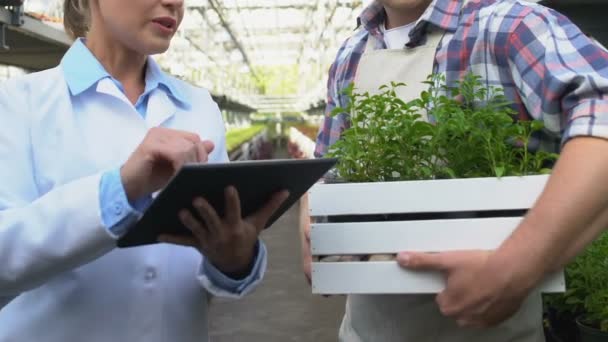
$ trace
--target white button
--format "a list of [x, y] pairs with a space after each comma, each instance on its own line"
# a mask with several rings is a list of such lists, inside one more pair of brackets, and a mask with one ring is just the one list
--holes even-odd
[[156, 278], [156, 271], [152, 268], [148, 268], [146, 272], [145, 273], [145, 280], [150, 281]]

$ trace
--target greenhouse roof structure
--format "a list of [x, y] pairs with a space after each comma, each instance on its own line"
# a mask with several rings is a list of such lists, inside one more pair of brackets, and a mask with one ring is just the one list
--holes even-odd
[[[356, 18], [368, 0], [187, 0], [185, 18], [168, 52], [155, 58], [168, 71], [177, 76], [231, 98], [240, 103], [260, 109], [279, 112], [304, 110], [324, 97], [327, 72], [339, 46], [356, 27]], [[27, 0], [26, 12], [42, 13], [49, 18], [60, 18], [62, 0]]]
[[[317, 106], [325, 99], [327, 71], [340, 45], [356, 29], [356, 19], [363, 7], [372, 0], [186, 0], [186, 15], [169, 51], [155, 57], [165, 70], [192, 83], [205, 87], [228, 103], [237, 104], [243, 108], [255, 108], [263, 112], [275, 113], [306, 110]], [[61, 7], [63, 0], [26, 0], [24, 15], [28, 24], [16, 28], [9, 25], [9, 34], [23, 34], [21, 39], [26, 43], [31, 39], [38, 39], [40, 43], [36, 47], [46, 49], [46, 61], [29, 60], [29, 64], [21, 65], [33, 71], [54, 64], [68, 45], [61, 26]], [[574, 8], [576, 17], [585, 18], [578, 24], [598, 32], [599, 40], [607, 40], [601, 30], [603, 18], [593, 21], [593, 14], [604, 13], [607, 6], [605, 0], [549, 0], [545, 2], [567, 13], [570, 8]], [[48, 38], [38, 34], [42, 28], [36, 19], [48, 25]], [[6, 9], [0, 7], [0, 23], [10, 19]], [[32, 47], [23, 47], [32, 57], [37, 50]], [[11, 53], [7, 50], [4, 55], [0, 52], [0, 63], [8, 63], [1, 59]], [[27, 34], [28, 27], [36, 28], [34, 34]], [[603, 6], [603, 11], [597, 10], [597, 6]]]

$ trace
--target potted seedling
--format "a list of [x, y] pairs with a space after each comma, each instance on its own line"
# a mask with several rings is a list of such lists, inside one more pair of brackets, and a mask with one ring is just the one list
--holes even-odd
[[[430, 90], [422, 92], [419, 98], [406, 103], [397, 97], [395, 89], [406, 85], [395, 83], [383, 86], [377, 94], [358, 94], [352, 86], [344, 94], [350, 99], [348, 107], [336, 109], [332, 115], [348, 115], [350, 126], [330, 149], [328, 156], [340, 158], [332, 179], [314, 187], [310, 192], [310, 214], [315, 222], [310, 229], [312, 254], [322, 259], [312, 265], [313, 292], [326, 294], [351, 293], [435, 293], [444, 287], [442, 275], [401, 270], [391, 256], [403, 250], [432, 252], [463, 249], [492, 249], [497, 247], [513, 230], [544, 188], [551, 166], [558, 155], [542, 151], [531, 153], [529, 148], [534, 138], [543, 128], [540, 122], [514, 120], [514, 112], [500, 89], [483, 87], [478, 76], [468, 75], [455, 87], [446, 86], [443, 76], [433, 75], [426, 80]], [[563, 276], [560, 272], [548, 279], [542, 288], [547, 292], [562, 291], [564, 287]]]
[[566, 341], [572, 341], [573, 333], [567, 328], [577, 326], [580, 342], [608, 342], [608, 233], [605, 233], [595, 241], [580, 255], [566, 267], [565, 271], [568, 290], [562, 294], [554, 294], [546, 296], [546, 303], [549, 312], [551, 332], [559, 339]]

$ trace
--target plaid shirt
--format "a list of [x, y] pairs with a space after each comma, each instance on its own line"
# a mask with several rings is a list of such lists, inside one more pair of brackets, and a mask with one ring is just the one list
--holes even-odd
[[[445, 74], [448, 85], [452, 85], [466, 74], [471, 72], [482, 77], [487, 86], [498, 86], [502, 88], [521, 119], [535, 119], [544, 121], [545, 128], [530, 147], [558, 152], [561, 144], [576, 136], [594, 136], [608, 139], [608, 52], [591, 40], [563, 15], [545, 7], [520, 0], [474, 0], [462, 8], [462, 0], [434, 0], [416, 24], [410, 35], [410, 41], [405, 48], [410, 48], [424, 43], [427, 25], [433, 25], [447, 31], [436, 52], [433, 72]], [[335, 107], [345, 107], [347, 99], [341, 94], [341, 90], [353, 82], [358, 65], [370, 34], [377, 38], [376, 49], [386, 49], [380, 26], [384, 23], [385, 13], [381, 4], [374, 2], [359, 17], [362, 27], [342, 45], [329, 73], [326, 117], [318, 135], [315, 155], [321, 158], [349, 125], [344, 115], [329, 117]]]

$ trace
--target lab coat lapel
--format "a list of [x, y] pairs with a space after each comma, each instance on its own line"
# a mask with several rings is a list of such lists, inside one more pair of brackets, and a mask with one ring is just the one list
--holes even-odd
[[[159, 88], [157, 88], [150, 93], [148, 100], [146, 118], [147, 127], [154, 127], [162, 125], [164, 123], [170, 118], [174, 116], [177, 110], [177, 106], [175, 104], [164, 91]], [[121, 101], [132, 108], [133, 106], [129, 101], [125, 95], [111, 80], [106, 78], [97, 83], [97, 92], [111, 96]]]
[[108, 78], [104, 78], [98, 82], [96, 90], [99, 93], [105, 94], [116, 98], [126, 103], [126, 104], [130, 104], [129, 100], [123, 92]]
[[162, 90], [158, 88], [151, 92], [148, 102], [146, 120], [148, 127], [154, 127], [159, 126], [166, 122], [170, 118], [174, 116], [177, 110], [175, 103], [170, 99], [166, 92], [162, 91]]

